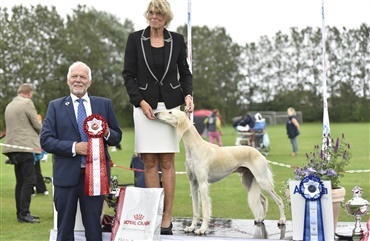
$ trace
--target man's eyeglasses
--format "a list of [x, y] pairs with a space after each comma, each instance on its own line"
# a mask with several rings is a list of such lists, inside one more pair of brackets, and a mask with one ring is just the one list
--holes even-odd
[[149, 17], [153, 17], [155, 15], [158, 17], [163, 17], [164, 16], [163, 13], [159, 12], [156, 12], [151, 10], [147, 13]]

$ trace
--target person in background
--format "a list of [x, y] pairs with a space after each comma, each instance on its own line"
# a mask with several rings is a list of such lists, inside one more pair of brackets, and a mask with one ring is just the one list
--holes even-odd
[[[31, 196], [33, 192], [33, 188], [36, 184], [36, 177], [33, 153], [40, 154], [41, 150], [39, 138], [39, 134], [41, 130], [41, 124], [38, 119], [35, 107], [32, 101], [33, 89], [31, 85], [27, 83], [24, 83], [18, 89], [18, 94], [7, 106], [4, 114], [6, 129], [6, 138], [4, 143], [12, 146], [4, 146], [2, 152], [9, 158], [10, 163], [14, 164], [14, 169], [16, 180], [15, 192], [16, 206], [16, 213], [18, 222], [31, 223], [39, 223], [39, 217], [30, 213]], [[23, 148], [17, 148], [13, 146], [30, 147], [31, 150]]]
[[215, 142], [220, 146], [222, 146], [222, 139], [221, 141], [222, 130], [221, 121], [218, 109], [214, 109], [212, 112], [212, 114], [205, 119], [204, 122], [207, 128], [209, 140], [210, 143], [214, 143]]
[[46, 185], [44, 181], [44, 178], [42, 174], [40, 161], [41, 161], [44, 155], [44, 153], [40, 154], [34, 154], [35, 169], [36, 179], [37, 179], [36, 184], [34, 188], [34, 193], [31, 195], [34, 196], [37, 194], [49, 195]]
[[134, 107], [133, 115], [135, 128], [135, 152], [140, 153], [144, 163], [146, 186], [152, 188], [161, 186], [158, 174], [158, 164], [162, 171], [162, 183], [164, 190], [164, 210], [161, 227], [161, 234], [172, 235], [172, 211], [175, 189], [175, 153], [179, 153], [179, 143], [175, 128], [169, 125], [156, 120], [154, 113], [158, 111], [178, 109], [185, 103], [185, 109], [189, 114], [193, 112], [194, 108], [192, 94], [193, 89], [192, 76], [187, 59], [187, 48], [184, 40], [184, 36], [178, 33], [171, 32], [166, 29], [173, 19], [173, 14], [169, 4], [166, 0], [151, 0], [146, 9], [144, 15], [149, 26], [145, 29], [134, 32], [129, 35], [126, 46], [123, 72], [122, 73], [130, 102]]
[[116, 152], [118, 150], [122, 150], [122, 148], [121, 144], [116, 145], [118, 146], [114, 146], [111, 148], [111, 152]]
[[[99, 187], [110, 184], [110, 157], [108, 151], [108, 146], [115, 146], [119, 144], [122, 137], [122, 133], [115, 114], [111, 100], [106, 98], [94, 96], [90, 96], [87, 92], [92, 83], [92, 76], [90, 67], [82, 62], [75, 62], [69, 68], [67, 76], [67, 82], [70, 91], [69, 95], [49, 102], [40, 137], [41, 143], [41, 147], [47, 152], [53, 154], [53, 170], [54, 200], [55, 208], [58, 213], [57, 222], [57, 241], [74, 241], [74, 228], [78, 201], [80, 206], [82, 221], [85, 231], [85, 236], [86, 240], [102, 241], [101, 216], [105, 195], [98, 190], [92, 194], [85, 194], [84, 190], [85, 186], [85, 179], [90, 180], [94, 174], [94, 182], [100, 181]], [[84, 131], [84, 120], [93, 114], [96, 115], [96, 119], [100, 116], [104, 117], [105, 121], [95, 122], [97, 130], [102, 130], [106, 129], [104, 133], [101, 133], [104, 144], [97, 150], [91, 150], [88, 146], [88, 139]], [[88, 151], [91, 151], [89, 156], [96, 152], [101, 153], [105, 158], [105, 164], [103, 158], [94, 159], [93, 163], [87, 162], [86, 157]], [[93, 164], [99, 164], [99, 170], [94, 170], [89, 166]], [[96, 185], [87, 190], [95, 190]], [[105, 173], [101, 173], [103, 169]]]
[[240, 132], [248, 134], [249, 138], [248, 145], [254, 146], [253, 141], [254, 143], [254, 137], [253, 132], [255, 121], [254, 117], [247, 113], [247, 114], [244, 115], [241, 120], [234, 124], [235, 129]]
[[266, 133], [266, 121], [259, 112], [257, 113], [256, 113], [254, 117], [255, 121], [253, 129], [253, 139], [252, 146], [256, 148], [261, 148], [265, 145], [263, 145], [263, 140], [264, 136]]
[[[35, 196], [38, 192], [39, 194], [41, 193], [45, 195], [49, 195], [49, 193], [47, 189], [45, 184], [43, 175], [42, 174], [40, 161], [42, 160], [47, 153], [44, 151], [43, 150], [41, 154], [34, 154], [35, 167], [35, 171], [37, 180], [36, 185], [34, 188], [34, 191], [33, 196]], [[37, 115], [40, 122], [42, 125], [42, 116], [39, 114]]]
[[253, 129], [255, 131], [259, 131], [263, 133], [266, 131], [266, 122], [265, 117], [264, 119], [260, 113], [256, 113], [255, 116], [255, 121]]
[[292, 147], [293, 150], [291, 154], [292, 156], [296, 156], [298, 151], [298, 148], [297, 137], [300, 133], [300, 126], [297, 118], [295, 109], [291, 107], [290, 106], [287, 110], [288, 118], [286, 125], [286, 128], [288, 137], [290, 140]]

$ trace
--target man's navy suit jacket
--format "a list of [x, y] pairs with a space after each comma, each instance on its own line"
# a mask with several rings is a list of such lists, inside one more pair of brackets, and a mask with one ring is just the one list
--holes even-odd
[[[51, 101], [49, 104], [46, 116], [43, 123], [40, 139], [42, 149], [48, 153], [53, 153], [53, 184], [56, 186], [73, 186], [77, 184], [79, 180], [81, 169], [81, 155], [74, 155], [72, 152], [72, 146], [74, 142], [81, 142], [81, 137], [79, 131], [71, 96], [67, 96], [62, 98]], [[108, 139], [103, 138], [104, 142], [104, 148], [106, 160], [107, 170], [110, 170], [109, 162], [110, 158], [108, 151], [108, 146], [116, 146], [121, 142], [122, 134], [117, 119], [114, 112], [111, 100], [103, 97], [89, 96], [91, 104], [92, 114], [98, 114], [104, 117], [110, 130], [110, 135]], [[108, 171], [108, 179], [110, 176], [110, 171]]]

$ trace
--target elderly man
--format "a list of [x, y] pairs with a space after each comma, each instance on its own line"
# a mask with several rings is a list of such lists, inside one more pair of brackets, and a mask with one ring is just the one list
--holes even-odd
[[[69, 68], [67, 76], [67, 82], [70, 91], [70, 95], [50, 101], [41, 132], [41, 145], [46, 152], [53, 154], [53, 168], [54, 202], [58, 214], [57, 225], [58, 230], [57, 241], [74, 241], [74, 227], [78, 201], [79, 201], [86, 240], [102, 241], [102, 232], [100, 219], [105, 196], [107, 192], [110, 174], [110, 158], [107, 147], [119, 145], [122, 137], [122, 133], [115, 115], [111, 100], [103, 97], [91, 96], [86, 92], [92, 83], [91, 69], [85, 63], [75, 62]], [[86, 132], [90, 127], [98, 132], [101, 127], [100, 145], [95, 139], [93, 146], [98, 149], [88, 148], [88, 138]], [[101, 123], [97, 121], [88, 128], [86, 124], [90, 116], [94, 119], [102, 118]], [[95, 158], [90, 158], [93, 154]]]

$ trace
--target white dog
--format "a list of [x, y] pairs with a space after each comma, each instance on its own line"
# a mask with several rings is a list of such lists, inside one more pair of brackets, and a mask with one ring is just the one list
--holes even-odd
[[[185, 146], [186, 156], [186, 170], [190, 184], [193, 208], [193, 217], [191, 226], [185, 228], [185, 232], [194, 232], [198, 235], [204, 234], [208, 228], [211, 215], [211, 201], [209, 195], [209, 184], [217, 182], [236, 172], [240, 174], [242, 184], [248, 192], [248, 204], [254, 216], [255, 223], [261, 223], [265, 219], [268, 206], [268, 199], [261, 193], [261, 189], [271, 196], [278, 206], [280, 211], [280, 219], [277, 225], [284, 225], [286, 221], [283, 202], [279, 196], [274, 192], [274, 185], [273, 176], [266, 159], [258, 150], [248, 146], [235, 146], [221, 147], [203, 140], [184, 111], [176, 110], [157, 112], [155, 115], [158, 120], [169, 124], [177, 128], [179, 139], [181, 137]], [[199, 208], [200, 206], [198, 193], [199, 191], [202, 205], [203, 221], [200, 229], [195, 230], [199, 216]]]

